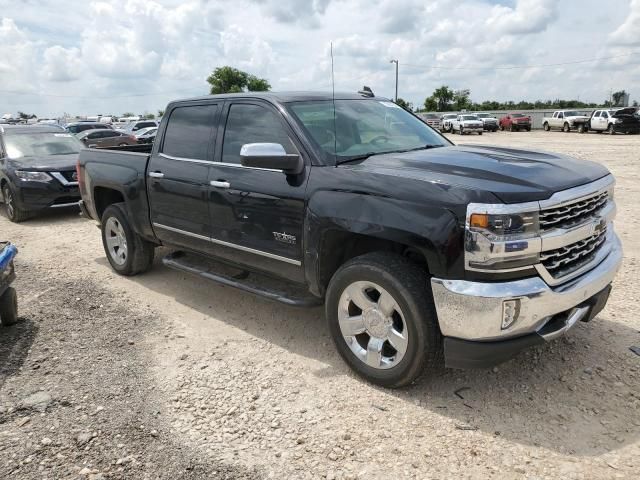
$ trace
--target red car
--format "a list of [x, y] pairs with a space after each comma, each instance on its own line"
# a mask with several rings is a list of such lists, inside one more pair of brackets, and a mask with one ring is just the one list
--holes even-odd
[[500, 119], [499, 124], [500, 130], [504, 130], [507, 129], [511, 131], [519, 131], [521, 128], [527, 131], [531, 131], [531, 117], [521, 113], [510, 113]]

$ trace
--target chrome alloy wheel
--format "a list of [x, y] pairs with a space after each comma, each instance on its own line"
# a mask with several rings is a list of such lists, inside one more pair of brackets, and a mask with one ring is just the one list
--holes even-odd
[[126, 236], [123, 228], [119, 221], [114, 217], [109, 217], [105, 225], [105, 241], [107, 245], [109, 253], [114, 262], [119, 265], [124, 265], [127, 259], [128, 252]]
[[338, 307], [338, 317], [340, 330], [345, 341], [356, 357], [369, 366], [378, 369], [387, 369], [395, 366], [401, 361], [407, 351], [408, 341], [408, 329], [402, 312], [396, 300], [385, 289], [374, 283], [366, 281], [358, 281], [349, 285], [342, 293]]
[[6, 188], [4, 192], [5, 196], [5, 201], [6, 205], [7, 213], [10, 218], [13, 218], [15, 213], [15, 209], [14, 204], [13, 195], [10, 189]]

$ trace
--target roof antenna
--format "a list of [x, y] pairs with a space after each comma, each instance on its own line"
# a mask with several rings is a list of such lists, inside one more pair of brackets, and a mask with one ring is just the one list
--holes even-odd
[[332, 90], [333, 117], [334, 129], [334, 155], [335, 165], [338, 166], [337, 155], [337, 136], [336, 117], [335, 94], [335, 86], [334, 67], [333, 44], [331, 41], [330, 45], [331, 63]]

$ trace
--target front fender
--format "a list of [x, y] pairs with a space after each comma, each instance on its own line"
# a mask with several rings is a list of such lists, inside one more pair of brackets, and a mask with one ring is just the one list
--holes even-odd
[[319, 283], [319, 267], [322, 260], [322, 242], [327, 232], [334, 231], [353, 233], [401, 244], [420, 252], [425, 257], [430, 273], [446, 279], [452, 271], [463, 269], [463, 232], [453, 212], [442, 206], [434, 206], [365, 193], [344, 191], [320, 191], [315, 193], [309, 201], [305, 222], [305, 275], [312, 290], [322, 292], [323, 288]]

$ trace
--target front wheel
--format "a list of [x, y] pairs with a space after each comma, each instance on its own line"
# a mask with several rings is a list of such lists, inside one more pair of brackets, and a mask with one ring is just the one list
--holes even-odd
[[385, 252], [375, 252], [356, 257], [345, 264], [335, 273], [328, 287], [325, 308], [330, 332], [340, 355], [354, 371], [369, 381], [383, 387], [396, 388], [409, 384], [425, 371], [434, 371], [442, 362], [442, 340], [427, 274], [424, 268], [399, 255]]
[[616, 132], [614, 132], [614, 128], [613, 124], [609, 124], [607, 129], [607, 133], [610, 135], [612, 135]]
[[18, 223], [28, 219], [32, 216], [32, 213], [19, 207], [16, 202], [15, 194], [8, 184], [6, 184], [2, 187], [2, 191], [5, 207], [7, 217], [11, 222]]
[[504, 125], [502, 123], [499, 128], [501, 131], [504, 131], [505, 129]]
[[548, 123], [546, 121], [543, 125], [544, 132], [545, 131], [550, 131], [550, 127]]
[[0, 321], [3, 326], [9, 326], [15, 324], [18, 318], [18, 306], [16, 290], [12, 287], [8, 287], [0, 298]]
[[578, 126], [578, 133], [585, 133], [586, 131], [586, 130], [585, 126], [581, 124], [581, 125]]
[[103, 246], [108, 260], [114, 270], [121, 275], [132, 276], [146, 271], [152, 266], [154, 255], [154, 245], [136, 234], [131, 227], [122, 202], [108, 206], [102, 215], [101, 226]]
[[460, 126], [459, 133], [460, 135], [464, 135], [464, 130], [462, 126]]

